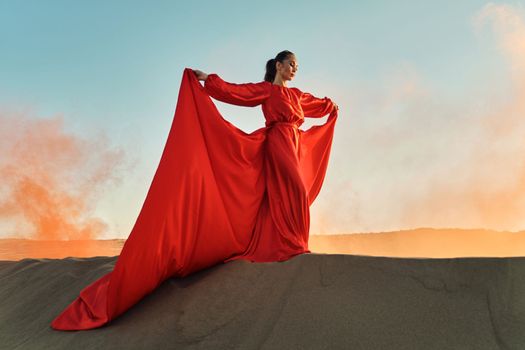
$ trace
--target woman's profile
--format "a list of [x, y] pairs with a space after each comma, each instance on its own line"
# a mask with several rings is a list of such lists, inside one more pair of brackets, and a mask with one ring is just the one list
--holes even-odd
[[[199, 70], [185, 68], [171, 128], [159, 164], [140, 212], [129, 236], [125, 243], [112, 271], [102, 276], [80, 291], [80, 295], [51, 322], [52, 328], [59, 330], [76, 330], [97, 328], [107, 324], [131, 307], [170, 277], [182, 277], [205, 268], [239, 259], [255, 262], [285, 261], [298, 254], [309, 253], [308, 242], [310, 223], [310, 206], [318, 195], [326, 173], [338, 110], [337, 105], [328, 97], [320, 98], [286, 84], [297, 74], [298, 64], [294, 54], [286, 49], [267, 61], [264, 80], [260, 82], [239, 84], [227, 82], [215, 73], [207, 74]], [[261, 105], [266, 125], [250, 133], [244, 132], [223, 118], [210, 97], [226, 103], [251, 107]], [[305, 118], [319, 118], [330, 115], [325, 123], [303, 131], [300, 127]]]

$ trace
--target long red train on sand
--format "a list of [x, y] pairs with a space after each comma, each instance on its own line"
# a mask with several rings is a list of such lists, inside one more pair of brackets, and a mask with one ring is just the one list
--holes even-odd
[[[112, 271], [101, 277], [80, 291], [80, 295], [52, 321], [51, 326], [57, 330], [84, 330], [103, 326], [123, 313], [156, 288], [169, 277], [182, 277], [204, 268], [238, 259], [244, 259], [255, 262], [284, 261], [298, 254], [307, 253], [310, 221], [309, 208], [319, 193], [326, 173], [338, 111], [331, 99], [316, 97], [295, 87], [284, 87], [265, 81], [241, 84], [228, 83], [216, 74], [209, 74], [203, 86], [197, 79], [192, 69], [184, 68], [176, 109], [171, 128], [157, 169], [138, 217]], [[223, 118], [210, 96], [222, 102], [251, 107], [261, 105], [266, 125], [248, 134]], [[325, 123], [303, 130], [299, 128], [305, 117], [319, 118], [330, 115]]]

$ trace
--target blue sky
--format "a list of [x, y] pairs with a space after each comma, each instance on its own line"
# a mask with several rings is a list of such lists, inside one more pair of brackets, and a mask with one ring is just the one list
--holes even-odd
[[[502, 11], [523, 22], [523, 1], [506, 2], [466, 1], [324, 1], [320, 2], [280, 1], [251, 2], [237, 1], [0, 1], [0, 103], [2, 111], [24, 110], [33, 120], [63, 116], [66, 131], [87, 139], [98, 132], [105, 133], [114, 147], [124, 149], [128, 161], [136, 165], [128, 172], [118, 173], [123, 182], [98, 196], [93, 213], [109, 224], [105, 237], [127, 237], [140, 208], [159, 160], [171, 123], [183, 69], [189, 67], [219, 74], [228, 82], [262, 81], [266, 60], [285, 48], [296, 53], [300, 72], [290, 86], [297, 86], [318, 96], [330, 96], [341, 108], [328, 177], [318, 201], [312, 208], [312, 233], [331, 233], [391, 230], [420, 226], [477, 227], [516, 229], [525, 224], [521, 219], [498, 216], [488, 220], [482, 218], [485, 214], [467, 203], [457, 204], [462, 216], [446, 210], [440, 219], [428, 213], [436, 210], [425, 195], [430, 187], [453, 188], [456, 194], [439, 203], [450, 203], [462, 197], [462, 184], [447, 183], [440, 174], [468, 169], [479, 186], [468, 193], [484, 188], [485, 181], [507, 184], [509, 179], [489, 179], [484, 169], [472, 168], [483, 130], [475, 134], [469, 126], [483, 124], [476, 116], [484, 116], [513, 103], [508, 96], [520, 91], [509, 72], [509, 50], [500, 47], [506, 32], [497, 26], [513, 26]], [[251, 109], [217, 103], [224, 116], [247, 132], [265, 124], [260, 108]], [[402, 141], [386, 147], [375, 141], [390, 130], [402, 135]], [[455, 127], [429, 137], [425, 128], [438, 122]], [[455, 144], [458, 128], [465, 128], [465, 148]], [[512, 135], [505, 154], [522, 151]], [[414, 188], [406, 183], [407, 174], [422, 174]], [[502, 173], [515, 170], [501, 157]], [[415, 219], [408, 214], [420, 207], [428, 208]], [[336, 206], [341, 209], [331, 219], [327, 216]], [[435, 157], [436, 170], [424, 160]], [[464, 164], [462, 168], [454, 168], [451, 164]], [[484, 19], [473, 19], [484, 12]]]

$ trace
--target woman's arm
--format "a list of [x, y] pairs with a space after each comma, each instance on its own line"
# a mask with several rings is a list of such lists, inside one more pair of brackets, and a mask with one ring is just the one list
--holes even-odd
[[304, 91], [301, 95], [300, 102], [304, 113], [304, 117], [315, 118], [320, 118], [330, 113], [334, 108], [338, 109], [338, 107], [330, 98], [326, 97], [322, 98], [318, 98], [311, 94]]
[[220, 101], [232, 104], [251, 107], [259, 105], [265, 101], [270, 96], [271, 90], [271, 83], [264, 81], [257, 83], [249, 83], [239, 84], [226, 82], [215, 73], [207, 74], [207, 76], [204, 81], [204, 87], [207, 93], [212, 97]]

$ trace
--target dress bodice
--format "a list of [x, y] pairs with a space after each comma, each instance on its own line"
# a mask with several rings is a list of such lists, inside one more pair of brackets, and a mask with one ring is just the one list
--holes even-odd
[[262, 105], [262, 110], [266, 120], [265, 125], [270, 126], [276, 123], [292, 123], [299, 127], [304, 122], [304, 118], [308, 117], [315, 118], [320, 118], [330, 113], [334, 109], [334, 104], [331, 99], [327, 97], [321, 98], [316, 97], [295, 87], [285, 87], [266, 81], [255, 83], [249, 83], [239, 84], [226, 82], [215, 73], [210, 73], [205, 81], [204, 86], [209, 95], [216, 99], [227, 103], [244, 106], [253, 106]]
[[301, 91], [295, 87], [290, 88], [274, 84], [269, 82], [264, 82], [270, 86], [271, 91], [268, 98], [262, 103], [262, 110], [266, 120], [266, 126], [270, 126], [275, 122], [291, 122], [299, 126], [304, 122], [304, 113], [302, 109], [300, 101], [301, 99]]

